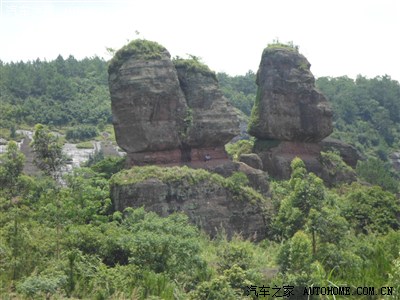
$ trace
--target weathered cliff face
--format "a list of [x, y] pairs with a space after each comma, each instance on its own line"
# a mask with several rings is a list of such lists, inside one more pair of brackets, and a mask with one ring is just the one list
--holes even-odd
[[112, 177], [111, 194], [116, 209], [122, 211], [127, 207], [143, 207], [147, 210], [156, 212], [161, 216], [166, 216], [175, 212], [183, 212], [189, 216], [190, 221], [212, 236], [216, 235], [217, 231], [224, 230], [229, 237], [238, 232], [247, 238], [262, 239], [266, 234], [267, 227], [266, 220], [266, 213], [268, 206], [265, 199], [255, 192], [249, 192], [231, 184], [225, 179], [218, 175], [209, 173], [203, 170], [196, 170], [185, 167], [162, 168], [156, 167], [138, 167], [118, 173]]
[[239, 133], [239, 122], [235, 112], [219, 90], [215, 74], [196, 59], [188, 60], [177, 59], [174, 65], [167, 50], [157, 43], [143, 40], [135, 40], [118, 51], [109, 66], [109, 80], [114, 126], [118, 145], [127, 152], [130, 165], [182, 163], [199, 160], [203, 160], [207, 154], [213, 158], [228, 158], [222, 146]]
[[[185, 96], [187, 104], [192, 111], [192, 123], [189, 129], [185, 142], [191, 147], [198, 148], [202, 148], [223, 146], [231, 140], [235, 136], [239, 134], [239, 121], [235, 110], [223, 95], [219, 88], [217, 79], [214, 73], [210, 71], [208, 72], [204, 65], [202, 70], [200, 63], [192, 59], [184, 60], [178, 58], [175, 63], [181, 88]], [[190, 67], [194, 65], [199, 67]]]
[[109, 84], [112, 104], [113, 120], [118, 145], [127, 152], [128, 156], [131, 160], [141, 162], [158, 163], [174, 161], [179, 162], [180, 158], [179, 148], [181, 143], [179, 134], [184, 131], [184, 122], [187, 112], [187, 105], [183, 94], [179, 86], [178, 77], [167, 50], [163, 47], [155, 43], [146, 41], [151, 48], [143, 48], [140, 42], [130, 44], [122, 48], [111, 63], [109, 69]]
[[314, 78], [310, 70], [310, 64], [304, 56], [300, 54], [294, 49], [290, 47], [269, 47], [264, 50], [257, 75], [258, 92], [256, 101], [249, 126], [249, 133], [254, 136], [260, 139], [271, 139], [291, 141], [310, 142], [320, 141], [325, 137], [332, 133], [332, 111], [325, 97], [315, 89]]
[[[315, 81], [310, 69], [310, 64], [304, 56], [298, 53], [297, 49], [282, 45], [274, 45], [264, 50], [257, 76], [258, 91], [249, 126], [249, 133], [257, 138], [253, 150], [262, 160], [262, 168], [271, 176], [278, 179], [289, 179], [291, 172], [290, 163], [296, 157], [302, 158], [309, 172], [313, 172], [324, 179], [327, 184], [332, 185], [339, 181], [350, 182], [355, 180], [354, 170], [343, 167], [340, 161], [331, 162], [328, 156], [321, 155], [321, 151], [325, 151], [334, 144], [328, 140], [320, 142], [333, 131], [332, 118], [332, 112], [328, 102], [323, 95], [315, 89]], [[356, 154], [349, 145], [340, 145], [340, 152], [345, 161], [354, 166], [357, 160]]]

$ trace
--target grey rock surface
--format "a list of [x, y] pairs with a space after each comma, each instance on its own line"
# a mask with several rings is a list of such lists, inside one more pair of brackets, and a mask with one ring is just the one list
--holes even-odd
[[332, 112], [328, 102], [324, 96], [315, 89], [315, 81], [314, 77], [310, 71], [310, 64], [306, 58], [291, 47], [269, 47], [264, 50], [257, 75], [257, 81], [258, 89], [257, 96], [249, 126], [249, 134], [259, 139], [273, 139], [290, 141], [313, 142], [319, 141], [332, 133]]

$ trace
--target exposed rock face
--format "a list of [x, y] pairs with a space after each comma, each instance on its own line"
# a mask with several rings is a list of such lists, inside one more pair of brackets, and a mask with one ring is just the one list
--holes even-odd
[[112, 103], [113, 119], [117, 142], [121, 148], [127, 152], [129, 158], [135, 161], [153, 163], [167, 161], [180, 161], [180, 154], [178, 150], [181, 144], [179, 135], [184, 129], [184, 121], [187, 111], [186, 101], [180, 88], [177, 74], [170, 58], [169, 52], [163, 47], [155, 43], [149, 44], [154, 48], [148, 49], [141, 49], [137, 44], [130, 44], [120, 50], [122, 58], [115, 57], [115, 63], [111, 62], [109, 70], [109, 84]]
[[[342, 172], [334, 170], [335, 164], [325, 164], [321, 153], [326, 144], [319, 142], [333, 132], [332, 117], [332, 112], [328, 102], [324, 96], [315, 89], [315, 81], [310, 69], [310, 64], [304, 56], [298, 53], [297, 49], [283, 45], [273, 45], [264, 50], [257, 76], [258, 91], [249, 126], [249, 133], [257, 138], [253, 150], [261, 158], [263, 169], [271, 176], [278, 179], [289, 179], [291, 172], [290, 163], [296, 157], [302, 158], [308, 171], [313, 172], [325, 180], [329, 184], [336, 180], [351, 181], [355, 175], [346, 169]], [[349, 148], [341, 147], [348, 149], [347, 153], [351, 152]]]
[[344, 162], [350, 166], [354, 168], [356, 167], [358, 161], [364, 159], [360, 152], [353, 146], [336, 139], [328, 137], [328, 138], [323, 139], [319, 144], [321, 145], [323, 151], [338, 151]]
[[167, 50], [162, 46], [156, 43], [142, 40], [135, 40], [117, 52], [109, 67], [109, 81], [115, 132], [117, 141], [120, 147], [126, 151], [131, 164], [176, 164], [204, 159], [207, 154], [214, 159], [228, 159], [222, 146], [239, 133], [239, 122], [234, 111], [219, 90], [217, 81], [214, 73], [196, 59], [186, 60], [178, 59], [174, 65]]
[[203, 164], [202, 168], [210, 172], [218, 174], [226, 178], [232, 176], [236, 172], [241, 172], [245, 174], [249, 182], [249, 186], [256, 190], [264, 195], [269, 195], [269, 184], [268, 180], [269, 178], [267, 173], [260, 169], [255, 168], [243, 162], [238, 162], [230, 161], [228, 162], [223, 162], [220, 164], [212, 165], [214, 164]]
[[320, 156], [321, 146], [315, 143], [294, 142], [274, 140], [266, 141], [257, 140], [254, 147], [254, 151], [258, 154], [262, 161], [264, 170], [267, 170], [268, 174], [273, 177], [279, 179], [289, 179], [291, 174], [291, 169], [290, 165], [292, 160], [296, 157], [300, 157], [304, 162], [308, 171], [313, 172], [320, 175], [322, 171], [322, 166], [320, 162]]
[[291, 169], [290, 164], [295, 157], [301, 158], [305, 164], [307, 170], [322, 178], [328, 186], [333, 186], [338, 183], [350, 183], [356, 180], [356, 175], [354, 170], [341, 160], [340, 156], [334, 157], [334, 159], [330, 159], [329, 155], [323, 155], [322, 151], [326, 151], [329, 149], [323, 149], [319, 143], [314, 143], [294, 142], [273, 140], [267, 141], [263, 141], [257, 140], [253, 149], [260, 155], [264, 167], [272, 177], [280, 179], [289, 179], [291, 174]]
[[[185, 212], [189, 217], [190, 221], [212, 236], [216, 235], [218, 230], [224, 229], [229, 237], [236, 233], [240, 233], [247, 238], [262, 239], [266, 234], [267, 225], [265, 220], [266, 202], [259, 196], [251, 198], [245, 194], [241, 195], [223, 184], [223, 178], [217, 175], [211, 178], [211, 174], [203, 170], [196, 170], [185, 167], [181, 168], [176, 167], [172, 168], [156, 168], [152, 170], [147, 170], [149, 176], [136, 180], [135, 173], [139, 172], [136, 168], [114, 175], [112, 180], [111, 193], [115, 208], [121, 211], [127, 207], [143, 207], [147, 210], [156, 212], [161, 216], [166, 216], [175, 212]], [[179, 178], [172, 178], [170, 172], [175, 172]]]
[[310, 69], [310, 64], [304, 56], [300, 54], [294, 49], [290, 47], [269, 47], [264, 50], [257, 76], [257, 81], [258, 89], [256, 102], [252, 112], [252, 117], [249, 126], [249, 133], [254, 136], [260, 139], [273, 139], [290, 141], [309, 142], [321, 141], [320, 140], [332, 133], [332, 111], [325, 97], [315, 89], [315, 81]]
[[263, 165], [262, 161], [258, 155], [254, 153], [250, 153], [252, 154], [241, 154], [239, 158], [239, 161], [244, 163], [256, 169], [260, 169], [261, 170], [263, 169]]
[[185, 60], [176, 60], [175, 64], [178, 74], [179, 81], [188, 105], [192, 111], [192, 123], [189, 129], [185, 143], [191, 147], [196, 148], [203, 148], [219, 146], [223, 146], [231, 140], [234, 136], [239, 134], [239, 122], [237, 114], [220, 90], [214, 73], [207, 72], [200, 69], [190, 68], [190, 63], [195, 64], [195, 61]]

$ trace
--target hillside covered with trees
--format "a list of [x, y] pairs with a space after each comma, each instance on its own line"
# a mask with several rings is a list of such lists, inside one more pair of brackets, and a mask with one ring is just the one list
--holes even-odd
[[[270, 193], [261, 196], [249, 186], [245, 176], [239, 173], [227, 178], [218, 177], [219, 183], [237, 191], [246, 191], [264, 199], [271, 205], [263, 215], [268, 225], [268, 237], [257, 243], [237, 235], [230, 240], [222, 229], [215, 238], [211, 238], [189, 222], [188, 217], [182, 214], [174, 214], [164, 218], [140, 208], [127, 208], [122, 212], [114, 210], [110, 187], [124, 167], [124, 158], [105, 157], [99, 152], [84, 166], [59, 178], [65, 159], [60, 149], [64, 140], [53, 133], [62, 132], [69, 140], [91, 140], [112, 122], [107, 77], [107, 62], [97, 57], [77, 60], [71, 56], [65, 59], [60, 56], [55, 60], [11, 63], [0, 62], [0, 137], [9, 141], [0, 158], [0, 293], [2, 299], [269, 299], [295, 294], [292, 299], [324, 299], [323, 297], [304, 294], [304, 287], [349, 287], [353, 293], [360, 287], [374, 288], [374, 294], [349, 295], [342, 299], [398, 299], [400, 290], [400, 231], [399, 170], [394, 170], [391, 155], [400, 151], [400, 84], [387, 76], [370, 79], [360, 76], [355, 80], [345, 77], [316, 79], [317, 87], [328, 97], [334, 112], [334, 131], [333, 136], [355, 146], [365, 158], [356, 167], [358, 180], [351, 184], [339, 184], [329, 188], [316, 175], [308, 172], [300, 159], [293, 160], [289, 180], [270, 180]], [[230, 76], [224, 73], [217, 74], [221, 89], [231, 103], [249, 117], [256, 97], [256, 74], [250, 71], [243, 76]], [[20, 141], [16, 129], [34, 129], [32, 146], [40, 175], [32, 176], [22, 173], [25, 158], [14, 141]], [[182, 175], [177, 168], [164, 169], [143, 167], [137, 176], [152, 176], [158, 180], [175, 180]], [[237, 141], [226, 148], [233, 159], [251, 150], [253, 140]], [[218, 178], [204, 170], [199, 179], [193, 172], [192, 182]], [[337, 162], [336, 167], [347, 167], [336, 153], [329, 153]]]

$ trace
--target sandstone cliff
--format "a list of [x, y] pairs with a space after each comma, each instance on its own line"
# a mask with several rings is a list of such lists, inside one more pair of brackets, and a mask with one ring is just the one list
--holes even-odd
[[240, 233], [247, 238], [261, 239], [265, 237], [268, 224], [267, 218], [269, 205], [261, 195], [250, 188], [238, 185], [232, 181], [216, 174], [212, 174], [204, 170], [198, 169], [191, 169], [185, 166], [181, 167], [164, 168], [153, 166], [137, 167], [120, 172], [111, 178], [111, 194], [116, 209], [122, 211], [127, 207], [143, 207], [147, 210], [156, 212], [161, 216], [166, 216], [174, 212], [183, 212], [187, 214], [192, 222], [212, 236], [216, 235], [218, 231], [224, 230], [229, 237], [236, 233]]

